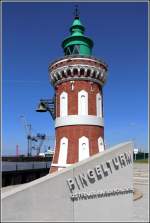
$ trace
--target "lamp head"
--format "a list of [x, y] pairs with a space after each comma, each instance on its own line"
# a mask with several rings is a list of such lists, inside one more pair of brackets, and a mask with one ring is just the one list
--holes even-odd
[[46, 105], [42, 102], [40, 102], [37, 109], [36, 108], [36, 112], [46, 112], [47, 110], [47, 109]]

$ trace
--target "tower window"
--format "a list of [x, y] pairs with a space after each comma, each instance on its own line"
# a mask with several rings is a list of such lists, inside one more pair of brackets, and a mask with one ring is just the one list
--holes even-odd
[[60, 116], [62, 117], [63, 116], [67, 116], [68, 114], [68, 94], [66, 92], [62, 92], [60, 96]]
[[87, 137], [83, 136], [84, 137], [79, 138], [79, 161], [83, 160], [89, 157], [89, 139]]
[[99, 152], [103, 152], [104, 150], [104, 144], [103, 139], [104, 138], [100, 137], [98, 139], [98, 144]]
[[78, 93], [78, 114], [81, 115], [88, 115], [88, 93], [86, 91], [82, 90]]
[[96, 96], [96, 103], [97, 115], [98, 117], [102, 117], [102, 97], [100, 93], [97, 93]]
[[74, 45], [67, 47], [65, 50], [65, 55], [75, 55], [80, 53], [80, 45]]
[[66, 51], [65, 49], [65, 55], [71, 55], [71, 52], [70, 47], [67, 47]]
[[80, 52], [80, 46], [78, 45], [74, 45], [73, 51], [72, 54], [79, 54]]
[[[65, 137], [63, 137], [60, 141], [60, 150], [59, 154], [58, 163], [60, 165], [65, 165], [67, 160], [67, 156], [68, 146], [68, 139]], [[62, 168], [59, 168], [60, 171]]]

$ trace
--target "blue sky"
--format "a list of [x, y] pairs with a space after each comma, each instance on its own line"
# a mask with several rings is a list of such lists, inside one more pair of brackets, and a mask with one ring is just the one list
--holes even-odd
[[[20, 115], [24, 115], [28, 123], [32, 123], [32, 130], [33, 134], [40, 133], [46, 133], [51, 139], [44, 144], [53, 147], [54, 141], [54, 122], [48, 113], [37, 113], [35, 110], [38, 103], [41, 98], [51, 98], [54, 93], [53, 89], [49, 82], [48, 73], [48, 64], [63, 56], [63, 51], [61, 47], [62, 40], [69, 35], [69, 29], [73, 21], [73, 12], [75, 3], [54, 3], [50, 2], [46, 3], [38, 2], [33, 3], [23, 2], [18, 3], [3, 3], [2, 14], [2, 31], [3, 49], [2, 54], [3, 58], [2, 79], [2, 122], [3, 135], [2, 148], [3, 154], [15, 154], [17, 143], [19, 146], [19, 154], [27, 154], [27, 144], [24, 127], [21, 120]], [[81, 21], [86, 29], [85, 34], [94, 40], [93, 56], [104, 60], [109, 66], [108, 80], [104, 88], [104, 109], [105, 131], [105, 141], [106, 145], [111, 146], [124, 141], [134, 139], [135, 145], [147, 151], [148, 129], [148, 39], [148, 27], [147, 23], [148, 11], [147, 3], [131, 3], [127, 2], [113, 3], [108, 2], [90, 3], [81, 3], [80, 1], [79, 5]]]

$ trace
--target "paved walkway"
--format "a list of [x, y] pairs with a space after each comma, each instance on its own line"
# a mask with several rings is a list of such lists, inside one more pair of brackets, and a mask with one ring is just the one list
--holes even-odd
[[148, 221], [149, 211], [149, 187], [148, 180], [149, 174], [148, 170], [149, 168], [148, 164], [141, 164], [138, 163], [134, 164], [134, 188], [138, 189], [143, 195], [143, 197], [135, 201], [134, 202], [134, 210], [133, 220], [131, 221], [138, 222], [150, 222]]

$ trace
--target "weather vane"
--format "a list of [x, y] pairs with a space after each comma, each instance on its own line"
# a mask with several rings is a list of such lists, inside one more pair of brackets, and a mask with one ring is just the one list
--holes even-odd
[[75, 6], [74, 14], [76, 18], [79, 18], [79, 7], [80, 6], [76, 5]]

